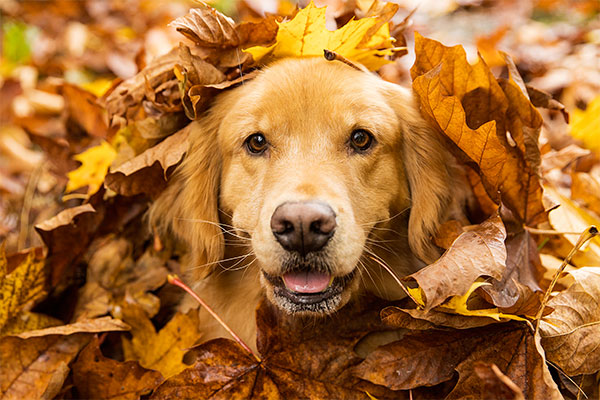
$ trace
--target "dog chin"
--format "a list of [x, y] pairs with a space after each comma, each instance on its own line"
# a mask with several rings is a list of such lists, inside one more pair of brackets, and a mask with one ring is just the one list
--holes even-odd
[[315, 316], [332, 314], [344, 306], [350, 299], [353, 292], [357, 289], [358, 279], [356, 269], [346, 275], [338, 276], [331, 275], [329, 266], [320, 257], [312, 259], [303, 259], [291, 256], [282, 265], [281, 274], [272, 274], [262, 270], [261, 280], [266, 288], [267, 298], [275, 305], [287, 313], [302, 316]]

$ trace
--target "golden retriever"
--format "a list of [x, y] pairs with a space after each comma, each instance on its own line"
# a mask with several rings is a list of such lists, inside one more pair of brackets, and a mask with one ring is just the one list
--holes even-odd
[[[454, 165], [436, 132], [422, 118], [411, 91], [337, 61], [331, 62], [319, 58], [282, 59], [262, 70], [256, 78], [219, 95], [205, 116], [193, 124], [187, 156], [171, 178], [168, 188], [152, 206], [149, 214], [152, 225], [174, 235], [189, 245], [189, 271], [196, 290], [245, 341], [253, 344], [256, 330], [254, 312], [262, 296], [292, 315], [325, 315], [334, 313], [365, 290], [387, 298], [399, 298], [403, 295], [394, 279], [380, 265], [387, 264], [399, 278], [411, 273], [440, 256], [431, 239], [440, 223], [456, 205], [457, 176]], [[201, 326], [205, 339], [227, 336], [217, 323], [201, 310]]]

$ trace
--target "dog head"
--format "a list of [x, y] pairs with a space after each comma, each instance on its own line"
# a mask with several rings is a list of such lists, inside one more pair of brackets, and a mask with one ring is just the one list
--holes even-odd
[[409, 90], [383, 81], [375, 75], [354, 69], [342, 63], [313, 59], [284, 59], [262, 71], [258, 77], [218, 97], [205, 118], [192, 123], [189, 153], [174, 175], [166, 191], [151, 208], [150, 216], [154, 226], [167, 226], [190, 245], [196, 264], [215, 263], [222, 259], [226, 247], [223, 232], [235, 235], [247, 243], [268, 298], [282, 309], [299, 314], [331, 313], [343, 306], [358, 289], [368, 242], [375, 229], [387, 229], [401, 236], [398, 240], [406, 242], [405, 256], [396, 272], [403, 274], [415, 269], [420, 260], [430, 262], [439, 254], [429, 241], [450, 201], [448, 164], [436, 133], [423, 120]]

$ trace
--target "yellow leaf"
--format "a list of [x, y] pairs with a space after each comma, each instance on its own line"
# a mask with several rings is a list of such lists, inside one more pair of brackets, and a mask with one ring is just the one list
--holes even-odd
[[44, 260], [35, 260], [35, 252], [29, 253], [23, 261], [13, 270], [9, 274], [4, 248], [0, 246], [0, 331], [6, 323], [26, 308], [31, 306], [37, 301], [45, 296], [44, 288], [46, 280], [44, 268]]
[[4, 327], [0, 327], [0, 336], [9, 335], [16, 335], [25, 332], [43, 329], [64, 324], [63, 322], [53, 317], [43, 314], [26, 311], [19, 313], [19, 314], [7, 322], [7, 323]]
[[200, 336], [198, 314], [197, 310], [192, 310], [187, 314], [178, 313], [157, 333], [152, 323], [141, 308], [127, 305], [122, 308], [123, 318], [132, 327], [131, 332], [133, 337], [131, 340], [123, 339], [123, 352], [126, 360], [137, 360], [143, 367], [160, 371], [164, 377], [168, 378], [177, 374], [187, 367], [183, 362], [183, 357], [186, 351], [196, 343]]
[[65, 191], [68, 193], [73, 191], [82, 187], [88, 186], [87, 194], [91, 195], [97, 192], [101, 186], [108, 171], [109, 167], [115, 158], [117, 153], [109, 143], [104, 141], [99, 145], [91, 148], [75, 156], [74, 159], [83, 163], [80, 167], [68, 173], [67, 176], [69, 180]]
[[81, 88], [82, 88], [92, 93], [98, 97], [102, 96], [112, 87], [113, 80], [105, 78], [101, 78], [90, 82], [80, 84]]
[[414, 288], [407, 287], [407, 289], [410, 294], [415, 301], [421, 306], [425, 306], [423, 291], [420, 287]]
[[482, 286], [492, 285], [489, 283], [476, 280], [465, 294], [461, 296], [453, 296], [446, 302], [439, 307], [443, 309], [459, 315], [470, 316], [488, 317], [499, 321], [501, 318], [522, 321], [527, 321], [527, 319], [519, 317], [515, 315], [500, 313], [498, 308], [474, 310], [469, 310], [467, 304], [468, 299], [475, 290]]
[[589, 103], [585, 111], [575, 109], [571, 115], [572, 120], [571, 131], [571, 135], [575, 138], [581, 140], [586, 147], [596, 152], [600, 153], [600, 95], [599, 95]]
[[384, 57], [392, 55], [395, 50], [393, 44], [395, 40], [390, 36], [388, 23], [376, 17], [365, 18], [358, 20], [352, 20], [342, 27], [334, 31], [326, 30], [325, 7], [319, 9], [311, 2], [307, 7], [300, 11], [291, 21], [280, 23], [275, 44], [268, 47], [256, 46], [244, 50], [252, 55], [256, 62], [267, 56], [274, 58], [323, 56], [323, 49], [333, 51], [350, 60], [358, 62], [371, 70], [376, 70], [391, 61]]

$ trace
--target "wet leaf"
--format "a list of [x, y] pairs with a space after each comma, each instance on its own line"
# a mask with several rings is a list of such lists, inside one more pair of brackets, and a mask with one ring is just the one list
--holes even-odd
[[548, 315], [542, 318], [540, 325], [543, 346], [546, 351], [548, 359], [557, 365], [568, 375], [592, 374], [600, 369], [600, 347], [597, 342], [600, 332], [600, 267], [585, 267], [568, 272], [576, 280], [568, 289], [551, 298], [547, 304], [555, 310]]
[[94, 338], [81, 352], [72, 367], [73, 373], [73, 380], [79, 396], [83, 398], [112, 399], [139, 399], [141, 395], [147, 394], [154, 388], [159, 385], [163, 378], [160, 372], [142, 368], [136, 361], [121, 362], [105, 357], [100, 350], [98, 338]]
[[307, 7], [301, 10], [291, 21], [279, 23], [279, 27], [275, 44], [269, 47], [257, 46], [245, 49], [257, 62], [268, 56], [274, 58], [308, 56], [322, 56], [325, 49], [332, 51], [350, 60], [358, 62], [371, 70], [378, 70], [382, 65], [391, 62], [384, 57], [392, 55], [394, 51], [393, 46], [394, 39], [390, 37], [388, 22], [374, 17], [352, 20], [342, 27], [333, 32], [326, 29], [325, 8], [318, 8], [311, 2]]

